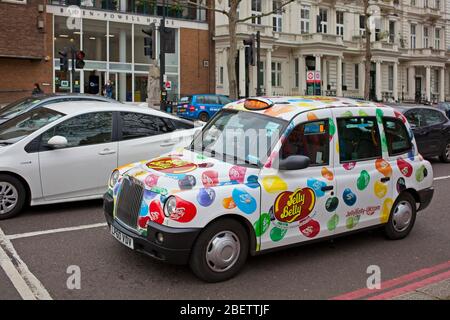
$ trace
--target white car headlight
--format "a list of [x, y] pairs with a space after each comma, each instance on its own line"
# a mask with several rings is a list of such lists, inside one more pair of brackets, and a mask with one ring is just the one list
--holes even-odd
[[111, 175], [109, 181], [109, 185], [112, 189], [114, 187], [118, 180], [120, 176], [120, 174], [119, 170], [114, 170]]
[[170, 196], [166, 201], [164, 207], [164, 213], [166, 217], [169, 217], [176, 212], [176, 199], [174, 196]]

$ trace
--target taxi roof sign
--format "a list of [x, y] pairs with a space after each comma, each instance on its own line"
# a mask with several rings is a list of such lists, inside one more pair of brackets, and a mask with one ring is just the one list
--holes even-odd
[[269, 100], [261, 98], [249, 98], [245, 100], [244, 105], [245, 109], [255, 111], [259, 110], [263, 110], [269, 108], [273, 106], [273, 102]]

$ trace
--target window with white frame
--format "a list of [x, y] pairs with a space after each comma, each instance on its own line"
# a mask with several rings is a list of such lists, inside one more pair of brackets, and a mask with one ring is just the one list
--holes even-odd
[[343, 61], [342, 63], [342, 67], [341, 82], [343, 87], [346, 86], [346, 65]]
[[440, 74], [439, 76], [439, 71], [440, 70], [436, 69], [434, 71], [434, 93], [438, 93], [439, 91], [439, 80], [440, 80], [439, 78]]
[[411, 24], [410, 27], [410, 47], [411, 49], [415, 49], [416, 47], [416, 26], [415, 24]]
[[259, 85], [261, 88], [264, 87], [265, 83], [265, 62], [261, 61], [260, 62], [259, 69], [260, 77], [260, 81]]
[[395, 41], [395, 21], [391, 20], [389, 22], [389, 43], [394, 43]]
[[429, 27], [425, 26], [423, 28], [423, 48], [428, 48], [429, 46]]
[[342, 11], [336, 11], [336, 35], [343, 37], [344, 35], [344, 12]]
[[320, 8], [319, 11], [320, 25], [321, 33], [325, 33], [324, 34], [328, 33], [327, 26], [328, 28], [328, 10], [325, 8]]
[[261, 17], [255, 17], [262, 14], [262, 1], [260, 0], [251, 0], [251, 15], [253, 16], [252, 20], [251, 20], [253, 24], [261, 24]]
[[435, 49], [439, 49], [441, 48], [440, 44], [441, 40], [440, 42], [441, 36], [441, 29], [439, 28], [435, 28], [435, 32], [434, 47]]
[[224, 68], [225, 67], [221, 66], [219, 68], [219, 83], [221, 86], [224, 82]]
[[294, 78], [295, 88], [299, 88], [299, 58], [296, 58], [294, 61]]
[[310, 6], [302, 6], [300, 13], [300, 30], [302, 34], [310, 33]]
[[282, 32], [282, 11], [281, 7], [282, 3], [280, 0], [274, 0], [273, 3], [273, 9], [272, 9], [274, 13], [273, 16], [273, 31], [278, 32]]
[[442, 9], [441, 8], [441, 1], [439, 0], [435, 0], [435, 8], [438, 10]]
[[389, 91], [393, 91], [394, 83], [393, 85], [394, 77], [394, 67], [391, 65], [389, 65], [388, 68], [388, 89]]
[[354, 89], [359, 89], [359, 64], [357, 63], [355, 64], [354, 65]]
[[282, 63], [280, 62], [272, 62], [272, 74], [271, 78], [272, 82], [272, 86], [277, 87], [281, 87], [282, 83], [281, 79], [282, 75]]
[[365, 28], [365, 24], [366, 18], [364, 15], [360, 15], [359, 20], [359, 35], [361, 36], [365, 36], [365, 32], [366, 32]]
[[416, 6], [416, 0], [411, 0], [411, 6]]

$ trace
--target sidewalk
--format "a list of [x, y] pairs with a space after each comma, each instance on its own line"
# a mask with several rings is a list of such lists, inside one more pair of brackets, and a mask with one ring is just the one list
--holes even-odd
[[450, 300], [450, 278], [442, 281], [422, 287], [414, 290], [414, 291], [406, 293], [396, 297], [395, 297], [390, 300]]

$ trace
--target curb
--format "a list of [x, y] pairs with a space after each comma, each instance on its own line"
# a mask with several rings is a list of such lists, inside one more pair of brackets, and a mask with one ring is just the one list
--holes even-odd
[[450, 300], [450, 278], [445, 280], [432, 284], [416, 289], [415, 290], [392, 298], [391, 300]]

